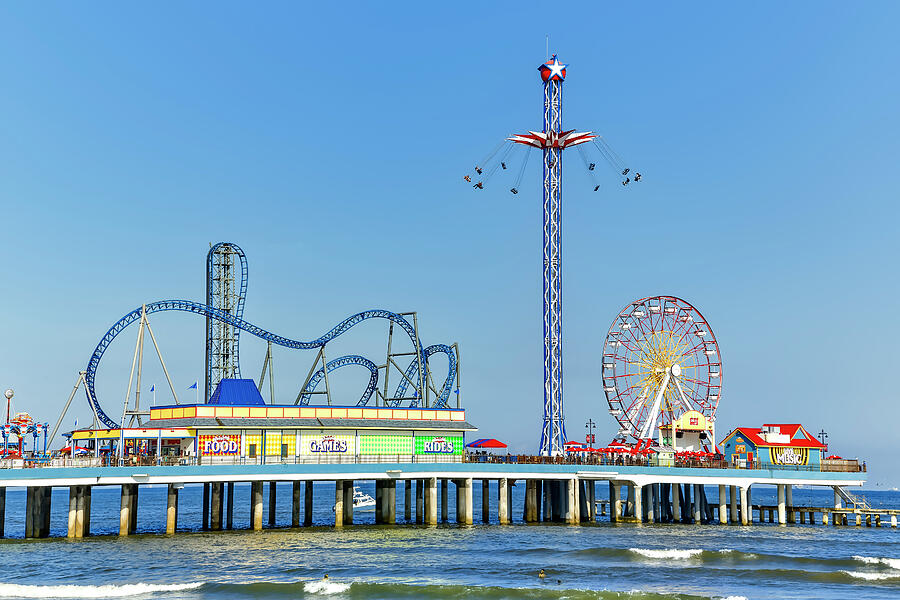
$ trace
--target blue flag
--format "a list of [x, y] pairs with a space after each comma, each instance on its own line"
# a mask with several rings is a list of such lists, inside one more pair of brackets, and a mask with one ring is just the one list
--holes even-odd
[[198, 382], [194, 382], [188, 389], [197, 389], [198, 387]]
[[155, 390], [155, 385], [151, 385], [150, 392], [154, 392]]

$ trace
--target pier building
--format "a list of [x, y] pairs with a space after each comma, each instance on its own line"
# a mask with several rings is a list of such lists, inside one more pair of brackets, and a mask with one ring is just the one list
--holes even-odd
[[775, 465], [816, 466], [820, 465], [827, 450], [826, 446], [812, 435], [801, 424], [765, 424], [760, 428], [738, 427], [724, 437], [720, 445], [726, 459], [743, 466], [748, 464]]

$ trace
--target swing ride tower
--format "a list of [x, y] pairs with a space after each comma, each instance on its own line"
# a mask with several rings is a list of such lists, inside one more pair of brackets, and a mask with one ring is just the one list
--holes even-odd
[[563, 453], [566, 440], [563, 403], [562, 336], [562, 191], [561, 182], [563, 149], [593, 140], [596, 136], [591, 132], [577, 133], [573, 130], [562, 130], [562, 89], [566, 74], [566, 66], [554, 55], [549, 62], [538, 66], [543, 83], [543, 130], [539, 132], [532, 131], [510, 137], [509, 141], [541, 149], [543, 157], [543, 296], [544, 402], [540, 451], [542, 455], [559, 455]]

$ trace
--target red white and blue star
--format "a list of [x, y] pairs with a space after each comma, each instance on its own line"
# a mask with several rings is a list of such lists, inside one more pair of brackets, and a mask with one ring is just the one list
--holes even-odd
[[553, 80], [554, 81], [563, 81], [566, 76], [566, 69], [567, 65], [563, 64], [558, 61], [557, 55], [553, 55], [550, 61], [539, 66], [540, 73], [543, 81]]

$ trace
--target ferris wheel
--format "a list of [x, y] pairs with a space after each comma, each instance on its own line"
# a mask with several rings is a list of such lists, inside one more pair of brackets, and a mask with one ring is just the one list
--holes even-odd
[[657, 428], [671, 424], [685, 413], [692, 411], [700, 412], [709, 421], [713, 423], [722, 388], [722, 363], [717, 342], [711, 328], [699, 311], [685, 300], [671, 296], [655, 296], [634, 301], [623, 308], [612, 323], [606, 338], [602, 361], [602, 378], [610, 414], [621, 424], [616, 438], [652, 439]]

